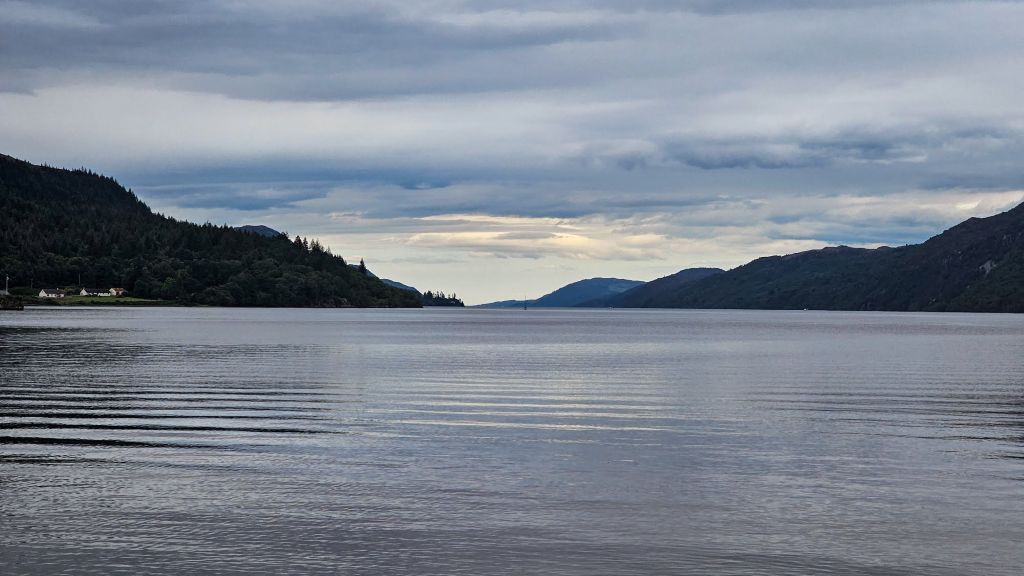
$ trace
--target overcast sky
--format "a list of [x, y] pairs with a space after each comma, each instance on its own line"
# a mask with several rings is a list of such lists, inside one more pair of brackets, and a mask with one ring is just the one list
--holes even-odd
[[363, 257], [374, 272], [424, 289], [455, 291], [469, 303], [537, 296], [581, 277], [612, 276], [647, 280], [693, 266], [734, 267], [753, 258], [837, 244], [868, 246], [916, 243], [970, 216], [990, 215], [1024, 200], [1024, 6], [1019, 2], [827, 0], [485, 0], [367, 1], [322, 0], [0, 1], [0, 152], [38, 163], [89, 168], [114, 176], [162, 213], [199, 222], [263, 225], [320, 239], [351, 261]]

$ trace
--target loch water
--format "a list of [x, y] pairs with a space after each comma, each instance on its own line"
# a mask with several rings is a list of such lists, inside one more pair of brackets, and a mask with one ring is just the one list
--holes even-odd
[[1024, 565], [1024, 316], [1000, 315], [729, 311], [583, 310], [327, 310], [180, 308], [35, 308], [0, 315], [0, 575], [28, 574], [685, 575], [1019, 575]]

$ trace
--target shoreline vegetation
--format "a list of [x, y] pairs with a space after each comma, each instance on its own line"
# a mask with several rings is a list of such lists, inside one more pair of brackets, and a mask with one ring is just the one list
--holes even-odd
[[62, 298], [53, 298], [27, 297], [18, 297], [24, 306], [41, 307], [93, 306], [187, 306], [176, 301], [138, 298], [129, 296], [115, 297], [75, 296], [69, 296]]
[[0, 311], [19, 311], [24, 309], [24, 304], [20, 298], [14, 297], [5, 294], [0, 296]]

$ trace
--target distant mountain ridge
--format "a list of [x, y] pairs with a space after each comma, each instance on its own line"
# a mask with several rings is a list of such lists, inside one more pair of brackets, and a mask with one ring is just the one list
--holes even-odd
[[546, 306], [677, 308], [793, 309], [911, 311], [1024, 312], [1024, 203], [1010, 210], [987, 218], [971, 218], [917, 245], [871, 249], [836, 246], [782, 256], [763, 257], [728, 271], [715, 268], [690, 268], [647, 283], [636, 282], [632, 288], [574, 301], [570, 294], [579, 295], [578, 287], [607, 279], [593, 279], [576, 282], [536, 300], [494, 302], [484, 307]]
[[642, 281], [614, 278], [597, 277], [573, 282], [539, 298], [531, 300], [513, 300], [488, 303], [478, 306], [488, 308], [504, 308], [528, 306], [539, 307], [575, 307], [589, 301], [601, 300], [621, 293], [644, 284]]
[[235, 228], [235, 229], [243, 232], [250, 233], [265, 237], [272, 238], [282, 235], [282, 233], [267, 226], [263, 225], [243, 225]]
[[919, 244], [893, 248], [863, 249], [839, 246], [787, 255], [759, 258], [745, 265], [655, 295], [638, 304], [645, 307], [686, 308], [809, 309], [840, 310], [1006, 312], [1024, 312], [1024, 203], [1006, 212], [985, 218], [971, 218]]
[[667, 295], [682, 289], [691, 284], [725, 271], [718, 268], [692, 268], [682, 270], [674, 274], [667, 276], [642, 284], [624, 292], [606, 297], [588, 301], [578, 305], [585, 307], [646, 307], [658, 302]]

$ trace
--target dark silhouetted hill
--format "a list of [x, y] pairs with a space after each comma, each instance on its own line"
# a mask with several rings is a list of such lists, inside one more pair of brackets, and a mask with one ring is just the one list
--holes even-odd
[[641, 281], [612, 278], [592, 278], [575, 282], [567, 285], [537, 299], [528, 301], [514, 300], [495, 302], [481, 305], [480, 307], [499, 308], [521, 307], [525, 305], [533, 307], [574, 307], [589, 301], [600, 300], [616, 295], [643, 284]]
[[1024, 312], [1024, 208], [1023, 204], [1009, 211], [986, 218], [971, 218], [920, 244], [895, 248], [861, 249], [840, 246], [788, 255], [761, 258], [734, 269], [665, 293], [644, 303], [648, 307], [788, 309], [924, 311]]
[[235, 228], [240, 231], [259, 235], [265, 237], [273, 238], [281, 235], [282, 233], [267, 226], [263, 225], [242, 225]]
[[589, 307], [639, 307], [656, 306], [663, 298], [679, 292], [695, 282], [723, 272], [723, 270], [716, 268], [693, 268], [682, 270], [674, 274], [657, 279], [640, 285], [621, 293], [598, 299], [585, 302], [580, 306]]
[[0, 272], [11, 277], [12, 286], [59, 287], [79, 285], [127, 288], [132, 296], [175, 301], [188, 304], [239, 306], [421, 306], [419, 295], [387, 286], [378, 280], [350, 269], [341, 257], [333, 255], [316, 241], [243, 232], [226, 226], [198, 225], [155, 214], [139, 199], [112, 179], [86, 170], [69, 170], [34, 165], [0, 154]]

